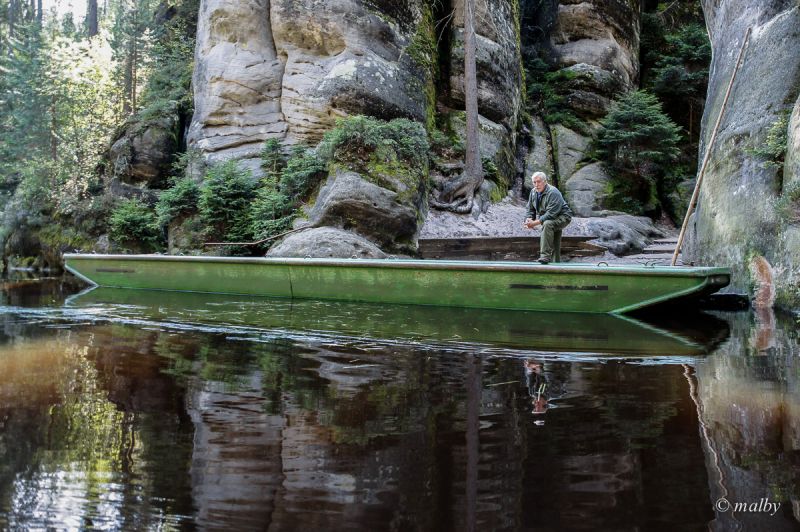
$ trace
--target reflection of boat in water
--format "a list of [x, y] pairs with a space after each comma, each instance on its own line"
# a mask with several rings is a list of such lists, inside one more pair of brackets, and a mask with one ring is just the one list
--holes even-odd
[[102, 288], [95, 288], [69, 299], [70, 308], [90, 309], [101, 306], [102, 314], [126, 320], [139, 320], [156, 323], [274, 330], [304, 333], [319, 333], [380, 340], [401, 340], [440, 343], [472, 343], [537, 351], [679, 356], [706, 354], [724, 336], [718, 322], [706, 328], [715, 332], [714, 339], [695, 334], [691, 336], [626, 317], [604, 314], [563, 313], [394, 305], [253, 297], [212, 294]]

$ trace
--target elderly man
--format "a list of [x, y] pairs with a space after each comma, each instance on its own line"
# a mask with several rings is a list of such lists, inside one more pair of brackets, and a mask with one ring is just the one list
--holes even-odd
[[527, 217], [523, 225], [531, 230], [541, 225], [542, 231], [540, 241], [540, 255], [538, 262], [542, 264], [547, 264], [551, 262], [560, 262], [560, 252], [562, 231], [571, 221], [573, 214], [570, 208], [559, 191], [547, 183], [547, 176], [542, 172], [535, 172], [531, 177], [533, 186], [527, 204]]

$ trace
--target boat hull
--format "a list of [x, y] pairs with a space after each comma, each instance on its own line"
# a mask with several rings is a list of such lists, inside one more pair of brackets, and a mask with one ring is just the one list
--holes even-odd
[[94, 285], [109, 287], [215, 293], [291, 298], [460, 307], [569, 312], [622, 313], [677, 298], [713, 292], [729, 284], [729, 270], [720, 268], [617, 267], [588, 265], [541, 265], [529, 263], [413, 260], [323, 259], [288, 259], [166, 256], [162, 255], [108, 255], [66, 254], [65, 259], [66, 269]]

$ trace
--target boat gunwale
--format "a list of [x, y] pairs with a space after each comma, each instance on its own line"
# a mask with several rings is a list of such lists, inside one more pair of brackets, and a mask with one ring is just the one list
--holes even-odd
[[163, 255], [91, 254], [64, 254], [65, 263], [69, 259], [82, 260], [127, 261], [184, 262], [294, 266], [318, 266], [364, 268], [414, 269], [458, 271], [515, 272], [540, 273], [576, 273], [612, 275], [626, 275], [680, 277], [707, 277], [715, 275], [731, 275], [728, 268], [705, 266], [700, 267], [642, 266], [601, 266], [602, 261], [596, 265], [574, 264], [545, 265], [528, 262], [470, 261], [447, 261], [428, 259], [378, 259], [274, 258]]

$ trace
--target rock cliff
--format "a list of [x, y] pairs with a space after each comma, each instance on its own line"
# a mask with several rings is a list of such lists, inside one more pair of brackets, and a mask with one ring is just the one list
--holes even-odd
[[188, 134], [189, 145], [199, 148], [210, 162], [237, 158], [258, 172], [257, 156], [265, 139], [277, 138], [289, 143], [315, 144], [334, 124], [337, 117], [362, 113], [386, 119], [401, 117], [424, 121], [430, 105], [425, 89], [431, 82], [430, 51], [422, 42], [428, 37], [420, 34], [426, 12], [422, 0], [395, 3], [372, 0], [299, 1], [287, 0], [203, 0], [200, 7], [194, 79], [195, 112]]
[[563, 0], [550, 7], [550, 25], [543, 21], [541, 2], [532, 13], [540, 27], [549, 31], [548, 36], [537, 44], [549, 61], [561, 68], [567, 79], [566, 103], [573, 113], [586, 125], [581, 131], [558, 124], [545, 125], [535, 118], [530, 126], [533, 147], [525, 162], [525, 175], [539, 169], [552, 174], [579, 216], [595, 216], [603, 214], [603, 199], [609, 177], [599, 164], [585, 165], [590, 144], [591, 134], [597, 120], [605, 115], [613, 98], [623, 92], [637, 88], [639, 80], [639, 39], [640, 35], [639, 4], [638, 0], [592, 1]]
[[[703, 123], [703, 140], [700, 152], [711, 149], [711, 156], [693, 222], [690, 241], [683, 253], [700, 263], [730, 265], [734, 270], [733, 289], [748, 292], [755, 282], [750, 273], [752, 262], [763, 256], [772, 267], [778, 304], [795, 307], [800, 304], [800, 224], [797, 214], [798, 149], [798, 112], [800, 88], [800, 5], [794, 0], [730, 0], [721, 2], [706, 0], [703, 4], [713, 48], [713, 56], [707, 102]], [[782, 133], [788, 145], [784, 166], [768, 164], [756, 151], [766, 142], [767, 133], [774, 124], [794, 110], [788, 131]], [[752, 28], [752, 36], [723, 117], [717, 139], [713, 146], [708, 145], [740, 47], [748, 28]]]

